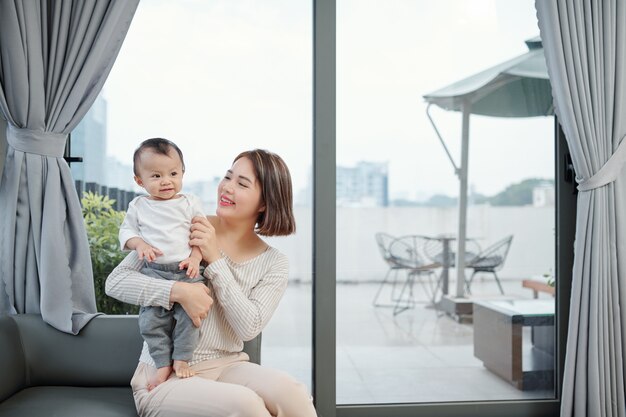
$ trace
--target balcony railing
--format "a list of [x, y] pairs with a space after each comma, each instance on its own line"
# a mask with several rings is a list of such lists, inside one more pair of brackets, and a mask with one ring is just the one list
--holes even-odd
[[78, 194], [79, 200], [83, 198], [83, 193], [88, 192], [96, 193], [102, 195], [104, 195], [115, 201], [113, 208], [118, 211], [126, 211], [128, 205], [132, 199], [139, 195], [139, 193], [123, 190], [113, 187], [109, 187], [93, 182], [84, 182], [80, 180], [75, 180], [75, 187]]

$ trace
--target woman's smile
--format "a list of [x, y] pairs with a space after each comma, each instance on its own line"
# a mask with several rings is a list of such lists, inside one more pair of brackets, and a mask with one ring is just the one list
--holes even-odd
[[219, 202], [220, 206], [233, 206], [235, 203], [230, 199], [222, 195]]

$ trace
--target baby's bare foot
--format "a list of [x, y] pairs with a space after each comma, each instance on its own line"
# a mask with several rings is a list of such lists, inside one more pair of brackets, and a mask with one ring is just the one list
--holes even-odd
[[182, 378], [187, 378], [192, 376], [196, 373], [191, 369], [186, 361], [174, 360], [173, 364], [173, 368], [175, 372], [177, 377]]
[[148, 382], [147, 388], [150, 391], [163, 382], [167, 380], [172, 371], [172, 366], [167, 366], [163, 367], [157, 369], [156, 373], [152, 376]]

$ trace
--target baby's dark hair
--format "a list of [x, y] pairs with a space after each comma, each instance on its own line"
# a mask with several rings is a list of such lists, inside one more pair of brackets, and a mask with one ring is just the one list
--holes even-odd
[[178, 146], [170, 140], [162, 138], [151, 138], [143, 141], [135, 151], [133, 157], [133, 167], [134, 175], [138, 176], [137, 166], [139, 163], [139, 159], [142, 153], [147, 150], [151, 150], [154, 152], [159, 154], [168, 155], [171, 149], [174, 149], [179, 155], [182, 165], [183, 173], [185, 170], [185, 165], [182, 152]]

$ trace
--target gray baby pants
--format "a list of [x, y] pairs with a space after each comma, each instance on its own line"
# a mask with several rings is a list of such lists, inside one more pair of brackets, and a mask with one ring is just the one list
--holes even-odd
[[[199, 330], [193, 323], [180, 304], [174, 303], [171, 311], [159, 306], [141, 306], [139, 313], [139, 326], [141, 334], [148, 346], [150, 354], [154, 361], [157, 368], [171, 365], [173, 360], [190, 361], [199, 336]], [[197, 278], [188, 278], [185, 270], [179, 270], [179, 263], [161, 264], [145, 262], [141, 272], [146, 275], [155, 278], [187, 282], [204, 282], [202, 274]]]

